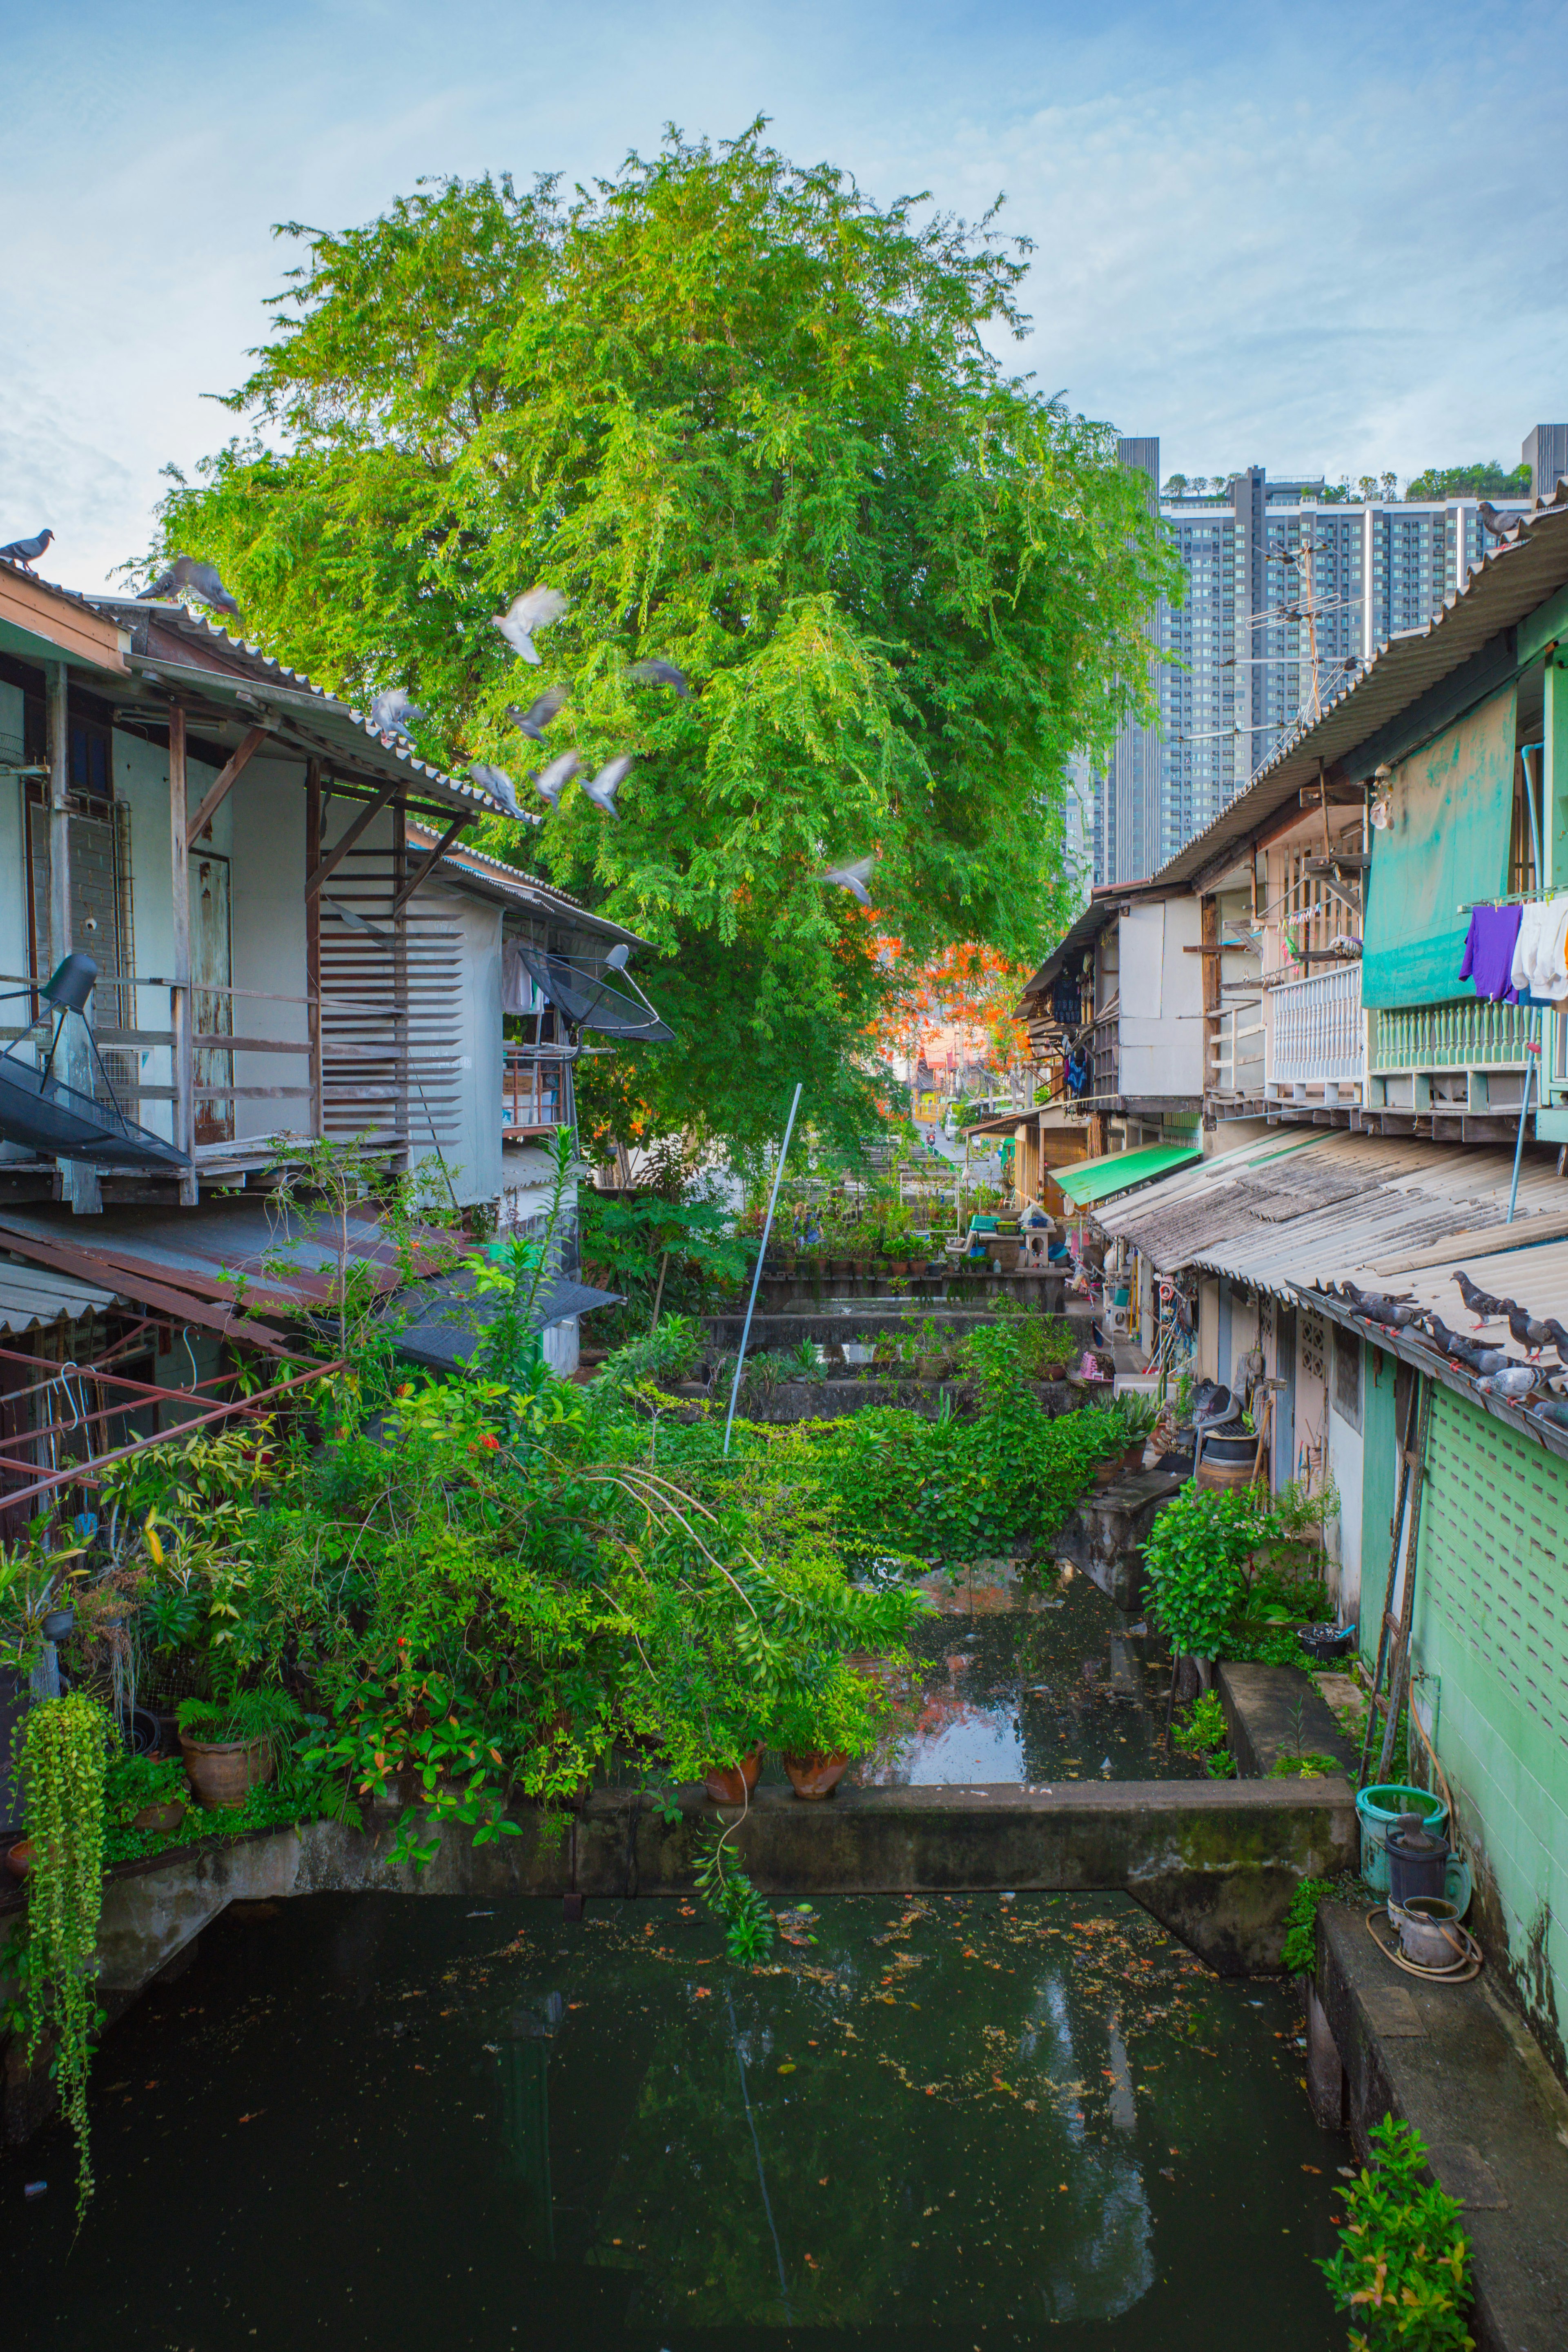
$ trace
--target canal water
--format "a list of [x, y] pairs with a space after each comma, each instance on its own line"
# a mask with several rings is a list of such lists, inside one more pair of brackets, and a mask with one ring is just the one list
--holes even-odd
[[1337, 2352], [1344, 2338], [1310, 2257], [1330, 2252], [1347, 2146], [1310, 2121], [1295, 1998], [1281, 1985], [1217, 1980], [1126, 1899], [1092, 1895], [835, 1900], [789, 1913], [771, 1967], [731, 1967], [712, 1921], [690, 1903], [595, 1904], [571, 1926], [557, 1903], [358, 1895], [234, 1907], [209, 1927], [184, 1976], [159, 1986], [104, 2039], [91, 2095], [98, 2194], [75, 2238], [69, 2142], [58, 2125], [0, 2160], [6, 2352], [289, 2352], [318, 2344], [339, 2352], [1211, 2352], [1267, 2342], [1270, 2352]]
[[1165, 1729], [1169, 1657], [1080, 1571], [1067, 1564], [1048, 1574], [1043, 1591], [1025, 1591], [1018, 1562], [998, 1559], [921, 1580], [937, 1612], [916, 1626], [915, 1674], [902, 1701], [895, 1736], [854, 1775], [867, 1784], [1012, 1783], [1037, 1787], [1090, 1779], [1140, 1780], [1203, 1778], [1202, 1765], [1169, 1743]]

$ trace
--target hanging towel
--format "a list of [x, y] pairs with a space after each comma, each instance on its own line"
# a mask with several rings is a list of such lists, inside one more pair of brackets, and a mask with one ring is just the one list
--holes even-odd
[[1512, 983], [1511, 973], [1522, 908], [1516, 907], [1477, 906], [1473, 909], [1459, 977], [1473, 979], [1478, 997], [1510, 1003], [1516, 1002], [1517, 990]]
[[1515, 988], [1537, 999], [1557, 1002], [1568, 996], [1568, 964], [1564, 961], [1564, 936], [1568, 929], [1568, 898], [1561, 895], [1550, 900], [1531, 902], [1523, 908], [1510, 974]]
[[533, 982], [515, 945], [509, 942], [503, 947], [501, 985], [503, 1013], [523, 1014], [532, 1011]]

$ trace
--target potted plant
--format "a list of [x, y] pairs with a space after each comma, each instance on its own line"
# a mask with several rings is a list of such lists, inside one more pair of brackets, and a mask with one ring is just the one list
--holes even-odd
[[277, 1748], [280, 1738], [303, 1721], [297, 1705], [278, 1690], [233, 1691], [225, 1700], [184, 1699], [178, 1707], [180, 1746], [193, 1790], [203, 1808], [238, 1810], [247, 1802], [254, 1790], [272, 1780], [277, 1768]]
[[713, 1763], [704, 1771], [703, 1783], [707, 1795], [715, 1804], [747, 1805], [755, 1788], [765, 1747], [764, 1741], [759, 1738], [739, 1755], [733, 1764]]
[[106, 1814], [111, 1825], [170, 1838], [178, 1832], [188, 1806], [190, 1790], [184, 1764], [176, 1759], [121, 1752], [110, 1759], [106, 1781]]
[[1114, 1400], [1113, 1409], [1126, 1432], [1126, 1446], [1122, 1465], [1131, 1472], [1142, 1467], [1145, 1451], [1160, 1423], [1161, 1410], [1154, 1397], [1136, 1391], [1125, 1391]]
[[873, 1748], [887, 1711], [887, 1696], [880, 1685], [839, 1657], [828, 1662], [811, 1662], [779, 1693], [770, 1725], [770, 1738], [781, 1749], [785, 1770], [797, 1798], [816, 1802], [831, 1796], [853, 1759]]

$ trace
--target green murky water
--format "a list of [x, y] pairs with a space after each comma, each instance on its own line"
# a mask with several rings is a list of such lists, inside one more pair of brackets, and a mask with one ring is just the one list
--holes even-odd
[[[677, 1902], [593, 1905], [576, 1927], [546, 1902], [325, 1895], [224, 1915], [179, 1980], [158, 1988], [105, 2039], [93, 2101], [100, 2191], [74, 2250], [68, 2143], [57, 2126], [0, 2164], [0, 2209], [7, 2216], [6, 2347], [130, 2352], [464, 2347], [952, 2352], [1027, 2346], [1209, 2352], [1267, 2342], [1270, 2352], [1324, 2352], [1344, 2341], [1309, 2257], [1330, 2251], [1343, 2147], [1309, 2119], [1294, 2000], [1283, 1987], [1215, 1980], [1131, 1904], [1114, 1897], [837, 1898], [790, 1931], [768, 1970], [732, 1969], [707, 1917]], [[24, 2203], [22, 2182], [43, 2176], [48, 2195]]]

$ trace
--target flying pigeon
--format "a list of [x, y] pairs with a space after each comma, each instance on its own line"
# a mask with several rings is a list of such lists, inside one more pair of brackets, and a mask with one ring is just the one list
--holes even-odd
[[618, 821], [615, 795], [634, 763], [636, 753], [621, 752], [608, 761], [593, 779], [584, 781], [582, 787], [584, 795], [595, 803], [604, 814]]
[[1537, 1387], [1539, 1376], [1533, 1368], [1526, 1365], [1516, 1365], [1483, 1378], [1477, 1384], [1480, 1391], [1516, 1402], [1522, 1401]]
[[1508, 1302], [1492, 1296], [1473, 1284], [1463, 1270], [1456, 1270], [1451, 1277], [1459, 1287], [1466, 1308], [1477, 1320], [1477, 1328], [1489, 1322], [1501, 1318], [1507, 1311]]
[[1494, 537], [1499, 538], [1520, 528], [1525, 519], [1521, 515], [1501, 513], [1487, 500], [1478, 502], [1477, 518], [1481, 530]]
[[520, 820], [524, 819], [525, 814], [518, 801], [514, 786], [509, 773], [495, 766], [475, 763], [470, 765], [469, 774], [473, 782], [503, 807], [507, 814]]
[[156, 581], [142, 592], [138, 601], [173, 602], [183, 588], [202, 603], [237, 618], [241, 610], [215, 567], [181, 554]]
[[376, 695], [371, 705], [372, 724], [382, 734], [411, 740], [411, 721], [425, 721], [426, 713], [412, 701], [405, 688], [388, 688]]
[[504, 615], [492, 616], [492, 624], [503, 635], [518, 656], [536, 667], [542, 659], [533, 643], [533, 635], [556, 622], [566, 610], [566, 598], [560, 592], [543, 585], [537, 585], [518, 594]]
[[30, 569], [46, 551], [54, 538], [52, 530], [46, 528], [31, 538], [20, 539], [0, 548], [0, 557]]
[[523, 736], [542, 743], [545, 730], [561, 711], [568, 698], [568, 689], [558, 686], [548, 688], [532, 702], [526, 710], [514, 704], [506, 706], [506, 716]]
[[542, 772], [531, 776], [534, 786], [553, 808], [558, 808], [562, 792], [582, 764], [580, 755], [574, 751], [567, 751], [559, 755]]
[[675, 665], [660, 658], [650, 658], [632, 664], [627, 675], [637, 683], [673, 688], [678, 696], [686, 697], [689, 692], [689, 683], [684, 673]]
[[848, 890], [863, 908], [869, 908], [870, 901], [867, 886], [874, 866], [875, 857], [873, 853], [842, 867], [828, 870], [817, 878]]

